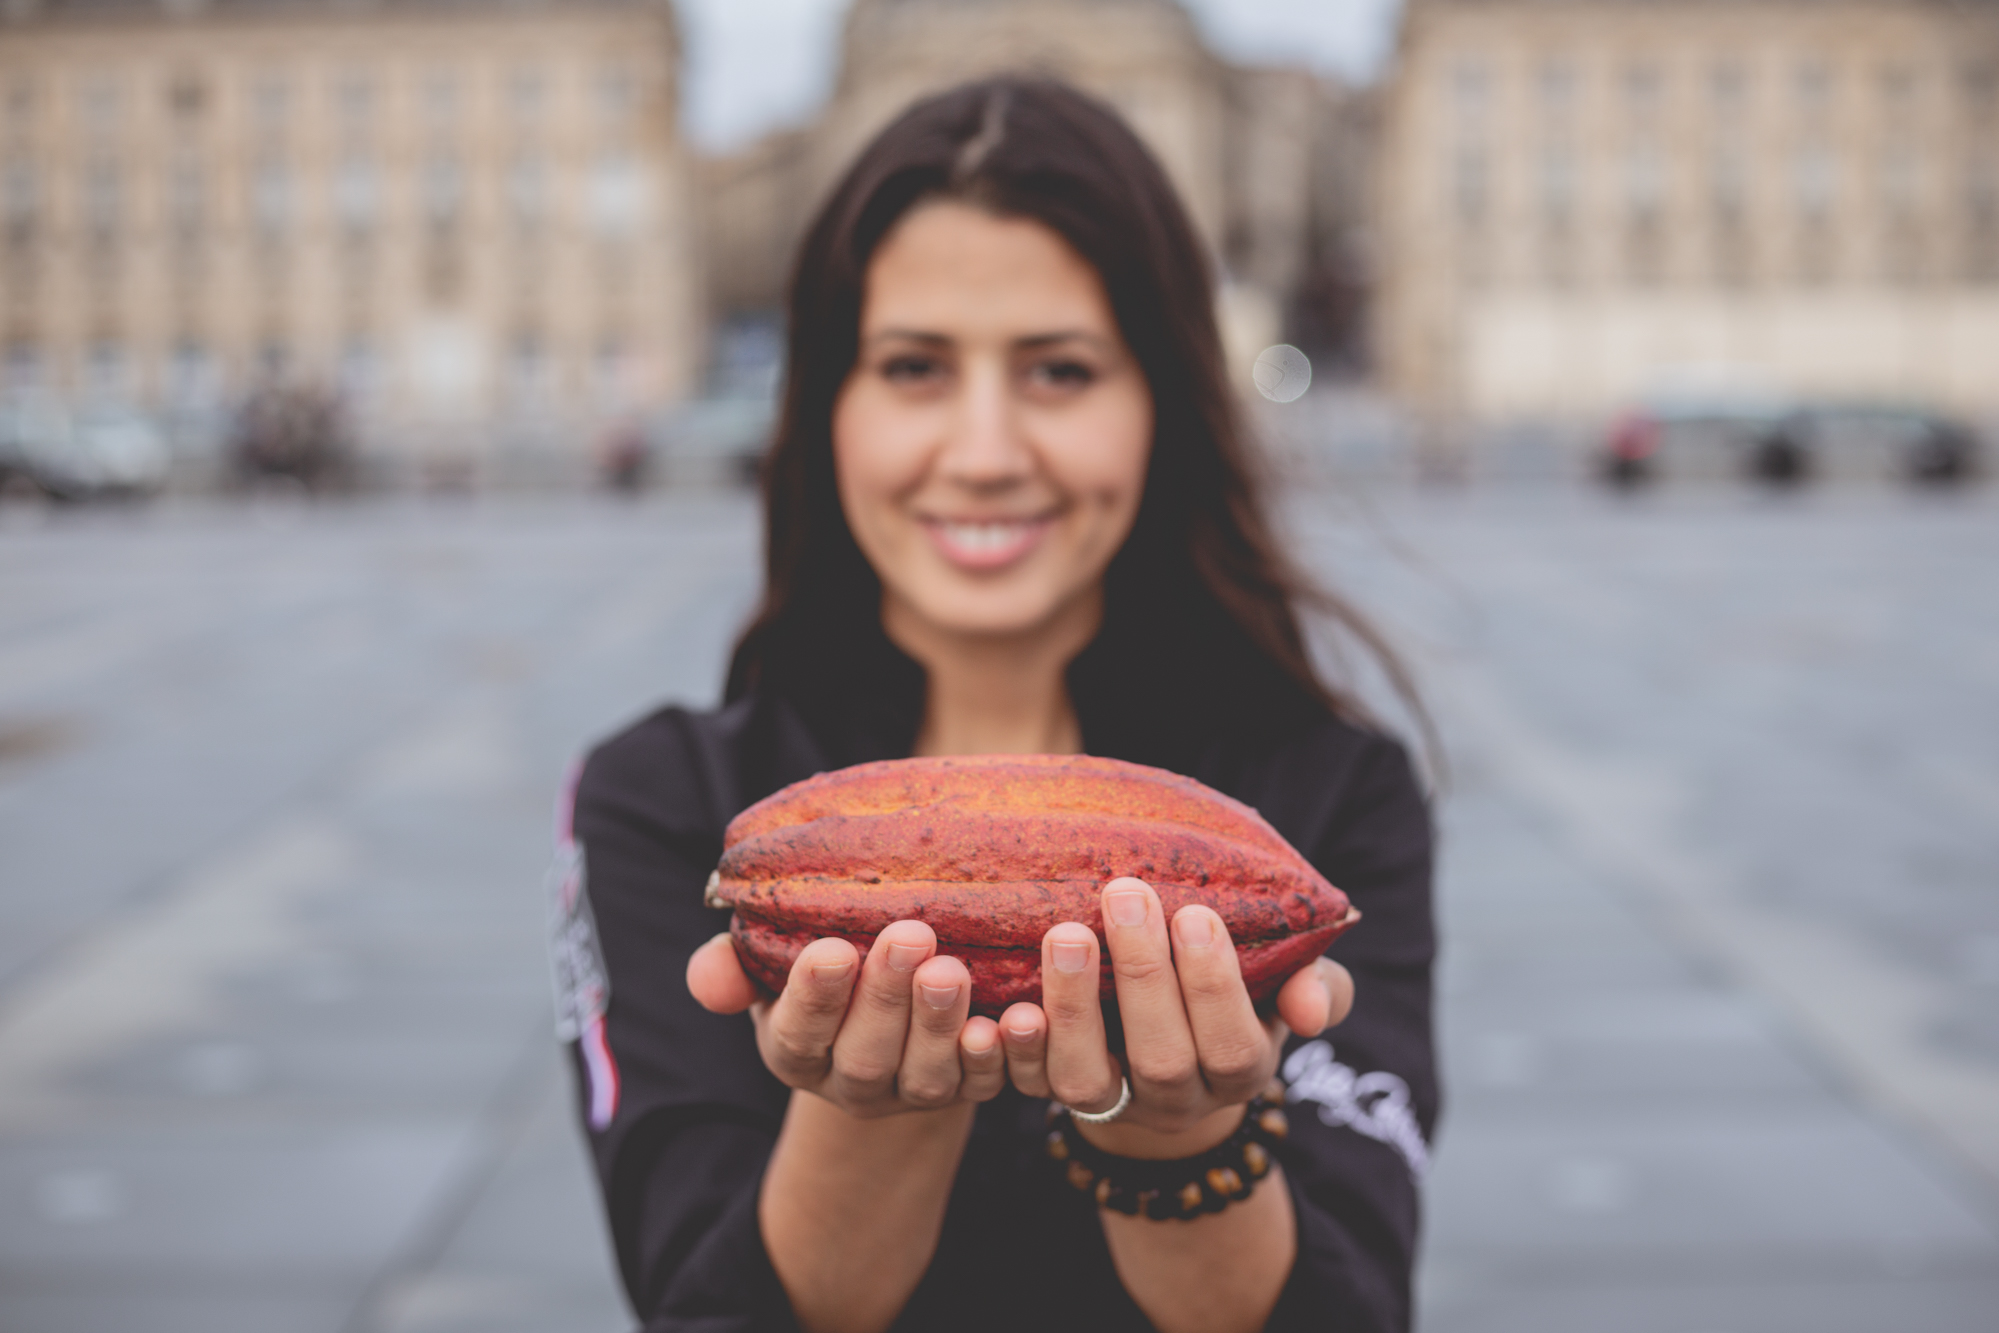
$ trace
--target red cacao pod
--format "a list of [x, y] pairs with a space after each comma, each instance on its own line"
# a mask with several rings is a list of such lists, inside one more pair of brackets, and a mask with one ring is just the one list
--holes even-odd
[[[747, 970], [769, 990], [780, 991], [800, 951], [817, 937], [845, 937], [865, 952], [881, 928], [902, 918], [923, 920], [936, 932], [939, 952], [962, 959], [973, 978], [972, 1012], [995, 1016], [1016, 1001], [1040, 1002], [1041, 937], [1055, 924], [1077, 920], [1104, 937], [1098, 897], [1105, 882], [1127, 874], [1146, 880], [1157, 892], [1168, 917], [1188, 902], [1213, 907], [1230, 930], [1251, 997], [1262, 1003], [1358, 917], [1346, 899], [1252, 809], [1191, 779], [1162, 770], [1099, 757], [997, 755], [883, 761], [825, 773], [785, 788], [740, 813], [725, 830], [725, 853], [708, 886], [708, 903], [735, 909], [730, 929]], [[1107, 951], [1100, 984], [1105, 1000], [1114, 996]]]

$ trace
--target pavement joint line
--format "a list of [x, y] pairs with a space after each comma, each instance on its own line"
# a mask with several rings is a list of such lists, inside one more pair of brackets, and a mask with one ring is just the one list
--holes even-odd
[[[420, 730], [423, 723], [451, 707], [456, 692], [444, 689], [411, 703], [373, 731], [350, 742], [314, 771], [289, 784], [265, 790], [262, 800], [223, 830], [167, 866], [144, 875], [91, 916], [75, 923], [34, 957], [0, 972], [0, 1025], [17, 991], [60, 969], [102, 926], [105, 917], [148, 906], [180, 889], [200, 868], [258, 834], [289, 809], [312, 806], [336, 810], [373, 754]], [[609, 601], [633, 597], [657, 573], [640, 568], [596, 599], [579, 599], [567, 618], [578, 619], [602, 612]], [[693, 600], [701, 590], [698, 582], [683, 591], [674, 608], [661, 608], [661, 616]], [[558, 774], [550, 772], [545, 783], [552, 792]]]
[[[410, 1237], [374, 1275], [355, 1300], [350, 1315], [341, 1325], [341, 1333], [382, 1333], [397, 1296], [405, 1286], [435, 1268], [510, 1154], [527, 1136], [544, 1097], [550, 1094], [550, 1066], [559, 1050], [552, 1030], [541, 1030], [525, 1043], [513, 1066], [487, 1100], [477, 1118], [479, 1129], [474, 1146], [453, 1178], [436, 1195]], [[569, 1083], [568, 1070], [558, 1068], [555, 1095], [559, 1096]]]
[[1626, 885], [1682, 939], [1749, 988], [1775, 1004], [1816, 1065], [1868, 1105], [1966, 1167], [1981, 1187], [1970, 1198], [1989, 1225], [1999, 1229], [1999, 1071], [1982, 1069], [1928, 1047], [1919, 1034], [1927, 1016], [1942, 1009], [1932, 983], [1869, 956], [1823, 925], [1759, 908], [1728, 892], [1726, 872], [1694, 855], [1666, 833], [1661, 808], [1670, 806], [1670, 785], [1573, 752], [1537, 728], [1491, 684], [1458, 672], [1450, 683], [1455, 715], [1498, 741], [1488, 751], [1509, 756], [1511, 777], [1568, 830], [1569, 839], [1608, 882]]

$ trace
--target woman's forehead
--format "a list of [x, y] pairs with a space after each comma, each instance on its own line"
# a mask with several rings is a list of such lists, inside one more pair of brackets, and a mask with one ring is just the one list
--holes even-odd
[[1033, 219], [999, 216], [965, 204], [945, 201], [920, 206], [902, 219], [878, 247], [868, 270], [862, 324], [864, 338], [895, 331], [917, 336], [961, 337], [976, 334], [1002, 334], [1011, 340], [1048, 337], [1065, 333], [1115, 337], [1115, 322], [1097, 272], [1056, 231]]

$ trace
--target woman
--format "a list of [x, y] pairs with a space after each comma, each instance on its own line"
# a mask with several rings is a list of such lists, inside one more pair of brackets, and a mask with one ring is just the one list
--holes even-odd
[[[806, 235], [793, 285], [786, 409], [766, 472], [766, 592], [737, 648], [719, 712], [662, 711], [596, 749], [577, 784], [557, 960], [591, 1138], [626, 1287], [648, 1329], [1405, 1329], [1420, 1172], [1437, 1101], [1430, 1038], [1429, 823], [1402, 748], [1365, 728], [1313, 671], [1293, 608], [1303, 586], [1277, 554], [1247, 470], [1215, 333], [1208, 271], [1191, 227], [1158, 166], [1113, 112], [1061, 85], [1001, 79], [917, 104], [865, 150]], [[1195, 906], [1167, 921], [1150, 886], [1125, 878], [1103, 888], [1121, 1034], [1107, 1034], [1096, 990], [1100, 939], [1082, 922], [1055, 925], [1043, 943], [1044, 1004], [968, 1020], [969, 976], [920, 921], [889, 925], [863, 960], [842, 940], [808, 946], [779, 997], [758, 994], [701, 894], [728, 819], [764, 794], [818, 771], [886, 757], [989, 752], [1090, 752], [1180, 770], [1255, 806], [1363, 910], [1364, 924], [1286, 985], [1268, 1024], [1251, 1008], [1221, 919]], [[1292, 1126], [1270, 1175], [1243, 1200], [1187, 1221], [1103, 1211], [1047, 1158], [1050, 1098], [1080, 1114], [1064, 1128], [1116, 1169], [1165, 1173], [1248, 1130], [1244, 1108], [1283, 1064]], [[1336, 1054], [1319, 1032], [1349, 1010]]]

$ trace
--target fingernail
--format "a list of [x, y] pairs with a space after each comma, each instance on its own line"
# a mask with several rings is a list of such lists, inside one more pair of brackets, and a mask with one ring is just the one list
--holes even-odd
[[1031, 1044], [1037, 1036], [1037, 1030], [1032, 1028], [1026, 1029], [1019, 1029], [1009, 1028], [1004, 1031], [1009, 1040], [1022, 1045]]
[[938, 987], [922, 984], [919, 988], [926, 1003], [934, 1009], [943, 1010], [951, 1008], [955, 1003], [960, 991], [960, 986]]
[[1122, 890], [1106, 894], [1108, 912], [1112, 920], [1121, 927], [1136, 927], [1144, 924], [1147, 912], [1146, 895], [1136, 890]]
[[853, 960], [849, 957], [836, 962], [815, 963], [812, 968], [814, 981], [830, 984], [844, 980], [851, 970]]
[[1206, 912], [1194, 910], [1183, 912], [1176, 917], [1174, 924], [1177, 940], [1183, 945], [1190, 948], [1206, 948], [1212, 943], [1214, 933], [1211, 919]]
[[968, 1033], [962, 1040], [963, 1049], [969, 1054], [983, 1056], [992, 1051], [994, 1045], [989, 1042], [980, 1045], [978, 1035]]
[[1054, 964], [1057, 970], [1064, 973], [1072, 974], [1082, 972], [1088, 965], [1090, 951], [1088, 945], [1078, 942], [1058, 942], [1052, 943], [1051, 950]]
[[913, 972], [927, 957], [929, 952], [925, 947], [906, 943], [893, 943], [888, 946], [887, 953], [889, 964], [892, 970], [904, 973]]

